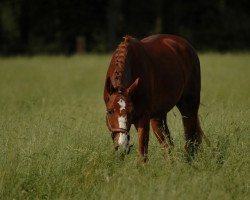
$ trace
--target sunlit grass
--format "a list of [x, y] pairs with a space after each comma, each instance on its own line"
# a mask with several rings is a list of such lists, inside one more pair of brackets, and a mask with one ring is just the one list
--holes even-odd
[[202, 70], [202, 104], [200, 108], [200, 115], [202, 127], [211, 143], [210, 147], [204, 143], [201, 151], [192, 163], [187, 163], [183, 155], [184, 151], [184, 140], [183, 129], [179, 112], [175, 108], [168, 116], [168, 124], [174, 139], [175, 146], [168, 160], [163, 159], [159, 146], [154, 136], [150, 135], [149, 154], [149, 162], [143, 165], [137, 161], [137, 133], [132, 129], [132, 142], [134, 146], [130, 155], [123, 160], [113, 153], [111, 140], [105, 124], [105, 107], [102, 99], [104, 80], [110, 56], [89, 55], [81, 57], [26, 57], [0, 58], [0, 199], [212, 199], [249, 199], [250, 195], [249, 155], [250, 83], [250, 54], [220, 54], [210, 53], [200, 55]]

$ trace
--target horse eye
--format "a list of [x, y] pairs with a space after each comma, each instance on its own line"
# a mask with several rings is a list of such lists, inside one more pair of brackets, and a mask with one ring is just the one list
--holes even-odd
[[110, 109], [112, 110], [107, 110], [107, 114], [111, 115], [112, 114], [114, 113], [114, 109]]

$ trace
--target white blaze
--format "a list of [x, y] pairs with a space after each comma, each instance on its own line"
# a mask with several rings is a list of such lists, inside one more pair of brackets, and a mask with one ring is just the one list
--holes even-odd
[[124, 133], [120, 133], [118, 141], [119, 146], [120, 145], [127, 145], [128, 143], [128, 136]]
[[119, 128], [126, 129], [127, 127], [126, 128], [127, 117], [125, 116], [126, 117], [121, 116], [117, 118], [119, 119], [118, 120]]
[[120, 112], [125, 109], [126, 105], [125, 101], [122, 99], [121, 98], [118, 102], [118, 103], [120, 106]]
[[[127, 130], [125, 129], [127, 129], [127, 124], [126, 126], [127, 120], [127, 116], [119, 116], [118, 119], [119, 128]], [[118, 141], [119, 146], [120, 145], [128, 145], [128, 138], [127, 134], [123, 133], [120, 133]], [[122, 99], [121, 98], [118, 102], [118, 103], [120, 106], [120, 113], [123, 109], [124, 111], [126, 107], [126, 104], [124, 100]]]

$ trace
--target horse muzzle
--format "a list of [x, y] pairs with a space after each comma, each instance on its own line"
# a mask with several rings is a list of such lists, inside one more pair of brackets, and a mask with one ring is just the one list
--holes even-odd
[[128, 132], [118, 132], [117, 131], [116, 136], [114, 139], [115, 151], [119, 150], [120, 153], [124, 154], [128, 154], [130, 151], [129, 139], [129, 135]]

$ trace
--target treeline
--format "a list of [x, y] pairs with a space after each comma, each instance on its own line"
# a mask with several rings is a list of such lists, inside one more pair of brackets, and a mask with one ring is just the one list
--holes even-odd
[[184, 37], [194, 45], [196, 49], [203, 50], [217, 50], [221, 51], [232, 50], [250, 50], [250, 0], [187, 0], [96, 0], [0, 0], [0, 55], [19, 54], [62, 53], [69, 54], [74, 53], [77, 47], [84, 51], [103, 52], [111, 51], [126, 33], [138, 38], [142, 38], [152, 34], [161, 33], [167, 33], [180, 35]]

